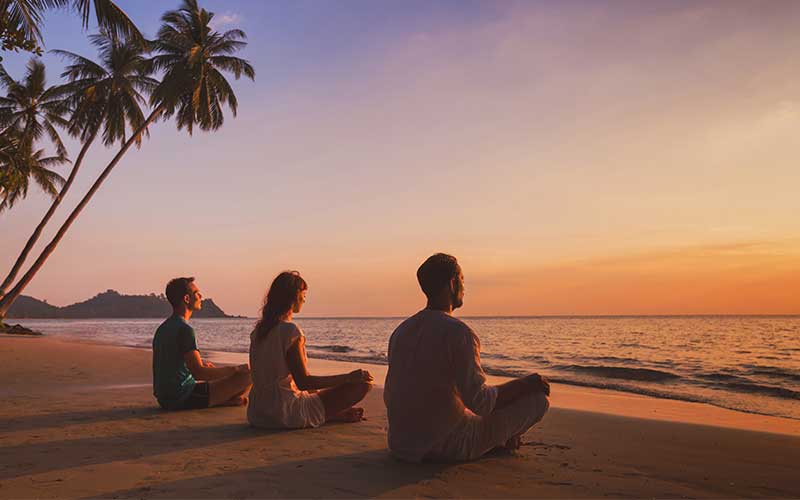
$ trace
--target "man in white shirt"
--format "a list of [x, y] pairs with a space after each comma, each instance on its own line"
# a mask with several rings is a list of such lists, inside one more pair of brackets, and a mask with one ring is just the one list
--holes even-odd
[[542, 418], [548, 409], [550, 388], [546, 380], [537, 374], [510, 381], [498, 386], [488, 386], [480, 361], [480, 342], [476, 334], [463, 322], [452, 316], [452, 311], [462, 305], [464, 292], [463, 275], [455, 257], [439, 253], [428, 258], [417, 271], [417, 278], [427, 298], [427, 307], [402, 323], [391, 335], [388, 352], [389, 367], [384, 387], [384, 400], [387, 407], [389, 424], [388, 440], [390, 452], [399, 459], [415, 462], [424, 460], [453, 461], [473, 460], [498, 446], [516, 450], [521, 442], [521, 435]]

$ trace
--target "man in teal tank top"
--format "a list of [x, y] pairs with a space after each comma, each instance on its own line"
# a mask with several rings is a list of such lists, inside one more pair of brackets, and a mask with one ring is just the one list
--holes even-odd
[[193, 278], [175, 278], [169, 282], [166, 288], [166, 296], [173, 308], [173, 314], [159, 326], [153, 339], [153, 388], [155, 397], [162, 408], [171, 410], [204, 408], [212, 406], [241, 406], [247, 403], [246, 393], [251, 385], [249, 365], [217, 367], [201, 358], [194, 330], [188, 323], [193, 312], [202, 308], [202, 296]]

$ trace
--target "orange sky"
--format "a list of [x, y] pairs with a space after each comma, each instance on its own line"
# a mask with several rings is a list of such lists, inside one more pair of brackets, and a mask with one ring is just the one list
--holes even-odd
[[[256, 83], [237, 83], [241, 113], [218, 133], [183, 137], [171, 126], [159, 125], [141, 151], [130, 151], [27, 292], [63, 306], [111, 287], [127, 294], [159, 291], [172, 276], [194, 274], [205, 293], [231, 314], [255, 315], [268, 282], [282, 269], [300, 269], [311, 285], [306, 313], [310, 315], [404, 315], [422, 306], [413, 272], [434, 251], [452, 252], [463, 262], [468, 288], [463, 315], [571, 314], [800, 313], [800, 246], [798, 150], [800, 123], [800, 2], [711, 2], [508, 2], [440, 5], [422, 20], [400, 2], [391, 13], [371, 8], [328, 16], [283, 4], [219, 3], [216, 8], [249, 34], [248, 56], [259, 71]], [[7, 267], [46, 205], [34, 191], [24, 203], [1, 217], [0, 265]], [[109, 154], [95, 150], [74, 192], [84, 191]], [[283, 25], [267, 11], [278, 5], [291, 13]]]

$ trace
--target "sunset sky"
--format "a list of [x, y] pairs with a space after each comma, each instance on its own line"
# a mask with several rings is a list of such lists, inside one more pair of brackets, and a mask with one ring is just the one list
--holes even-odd
[[[430, 254], [440, 250], [458, 256], [466, 277], [465, 315], [765, 313], [800, 313], [800, 1], [624, 2], [290, 0], [284, 2], [200, 1], [215, 13], [217, 29], [242, 28], [250, 42], [242, 55], [255, 65], [257, 79], [234, 82], [241, 109], [217, 134], [178, 132], [172, 122], [157, 125], [140, 151], [131, 149], [25, 293], [62, 306], [112, 288], [124, 293], [161, 292], [170, 277], [193, 274], [203, 292], [230, 314], [256, 315], [269, 281], [283, 269], [298, 269], [311, 285], [304, 314], [311, 316], [406, 315], [424, 305], [415, 277], [416, 267]], [[25, 201], [0, 216], [0, 265], [5, 273], [49, 202], [34, 188]], [[48, 49], [62, 48], [93, 56], [77, 16], [49, 15], [44, 33]], [[178, 1], [117, 1], [149, 36], [156, 32], [161, 13]], [[65, 204], [71, 209], [111, 155], [95, 147]], [[4, 66], [19, 79], [29, 55], [4, 53]], [[57, 57], [46, 55], [49, 81], [55, 83], [63, 66]], [[67, 143], [73, 158], [79, 146]]]

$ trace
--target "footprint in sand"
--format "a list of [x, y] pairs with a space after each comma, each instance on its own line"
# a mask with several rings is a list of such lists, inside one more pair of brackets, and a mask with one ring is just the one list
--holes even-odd
[[550, 449], [553, 448], [563, 450], [568, 450], [572, 448], [566, 445], [545, 443], [543, 442], [530, 441], [528, 442], [522, 442], [522, 446], [542, 447], [546, 449]]

